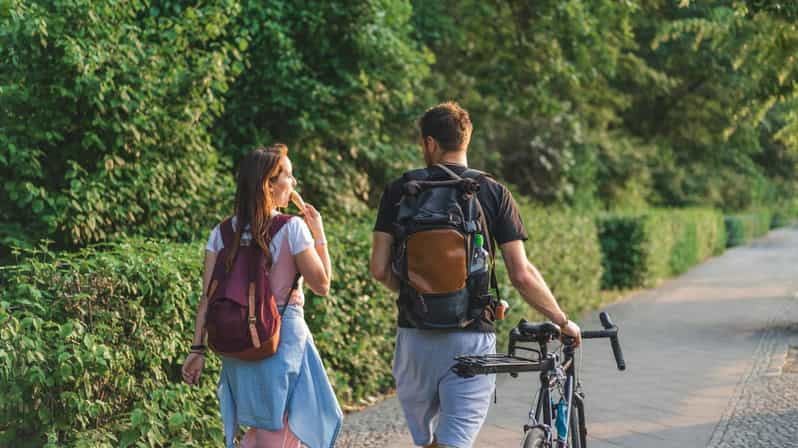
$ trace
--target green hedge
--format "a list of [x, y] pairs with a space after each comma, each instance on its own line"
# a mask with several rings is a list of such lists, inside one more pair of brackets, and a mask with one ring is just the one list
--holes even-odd
[[0, 446], [31, 447], [60, 447], [163, 446], [179, 442], [180, 446], [205, 446], [222, 438], [213, 383], [218, 375], [219, 361], [210, 356], [201, 387], [190, 388], [180, 382], [180, 368], [193, 332], [194, 309], [198, 299], [202, 251], [197, 245], [158, 243], [140, 240], [133, 240], [119, 244], [86, 249], [77, 254], [36, 252], [17, 265], [0, 270], [0, 410]]
[[605, 214], [598, 217], [598, 232], [602, 250], [604, 273], [601, 287], [608, 289], [648, 286], [663, 278], [684, 272], [690, 267], [712, 255], [722, 252], [726, 239], [722, 214], [711, 209], [692, 208], [688, 209], [653, 210]]
[[724, 220], [727, 234], [726, 246], [731, 247], [748, 243], [753, 239], [765, 235], [771, 227], [773, 213], [770, 209], [760, 208], [743, 213], [730, 215], [725, 216]]
[[794, 223], [798, 220], [798, 198], [794, 198], [796, 199], [780, 201], [772, 206], [772, 212], [773, 212], [770, 225], [771, 228], [781, 227], [790, 225]]
[[[595, 222], [592, 216], [562, 209], [536, 207], [521, 203], [520, 208], [521, 215], [530, 238], [525, 242], [528, 258], [541, 272], [545, 280], [565, 312], [574, 317], [582, 311], [599, 305], [599, 291], [602, 274], [601, 253]], [[502, 262], [498, 262], [499, 281], [503, 299], [507, 300], [511, 307], [505, 320], [498, 325], [498, 350], [504, 352], [508, 330], [523, 317], [532, 320], [538, 320], [543, 318], [528, 305], [511, 285]]]

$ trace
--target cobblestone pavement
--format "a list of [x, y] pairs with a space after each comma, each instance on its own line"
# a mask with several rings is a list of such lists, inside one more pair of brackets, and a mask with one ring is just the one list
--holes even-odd
[[798, 447], [798, 372], [790, 368], [790, 358], [797, 356], [798, 338], [798, 324], [784, 328], [772, 327], [762, 333], [753, 368], [741, 381], [711, 439], [708, 448], [743, 448], [752, 447], [775, 448]]
[[[798, 347], [798, 228], [777, 230], [748, 246], [735, 248], [654, 289], [642, 291], [606, 308], [621, 329], [621, 339], [628, 370], [617, 373], [607, 341], [585, 341], [581, 371], [586, 398], [589, 448], [717, 448], [760, 447], [798, 448], [798, 367], [783, 367], [791, 346]], [[498, 377], [498, 404], [492, 406], [475, 446], [479, 448], [502, 448], [520, 446], [521, 430], [538, 381], [534, 374], [516, 378]], [[396, 448], [413, 446], [396, 399], [392, 397], [366, 410], [347, 415], [337, 447], [353, 448], [370, 447]], [[579, 323], [586, 329], [599, 328], [596, 312], [589, 312]]]

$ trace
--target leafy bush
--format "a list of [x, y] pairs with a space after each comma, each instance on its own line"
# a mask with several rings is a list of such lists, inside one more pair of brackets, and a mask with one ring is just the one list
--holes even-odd
[[240, 10], [234, 1], [211, 2], [194, 8], [175, 1], [102, 4], [89, 0], [59, 0], [42, 2], [5, 1], [0, 9], [0, 121], [0, 174], [5, 181], [0, 190], [0, 222], [0, 243], [35, 241], [44, 236], [63, 246], [81, 245], [132, 234], [188, 239], [219, 215], [215, 200], [230, 180], [218, 172], [217, 156], [210, 142], [209, 126], [222, 109], [221, 95], [241, 66], [237, 49], [225, 41], [231, 20]]
[[725, 247], [726, 237], [722, 214], [712, 209], [693, 208], [670, 211], [677, 216], [677, 233], [678, 237], [673, 247], [670, 262], [670, 275], [681, 273], [711, 256], [721, 254]]
[[220, 151], [235, 160], [253, 145], [281, 141], [287, 143], [302, 181], [303, 193], [320, 206], [330, 205], [349, 211], [363, 209], [373, 185], [380, 186], [415, 156], [414, 143], [409, 136], [415, 133], [413, 121], [417, 112], [417, 96], [432, 56], [412, 38], [413, 29], [409, 22], [413, 9], [407, 0], [372, 0], [353, 2], [303, 2], [273, 0], [241, 2], [241, 13], [233, 19], [234, 38], [243, 56], [244, 71], [225, 95], [225, 111], [214, 127], [214, 139]]
[[756, 238], [765, 235], [771, 227], [773, 213], [770, 209], [763, 208], [751, 210], [745, 213], [727, 215], [724, 220], [726, 226], [727, 236], [726, 246], [731, 247], [747, 243]]
[[198, 294], [202, 252], [197, 245], [162, 243], [138, 239], [99, 248], [88, 248], [77, 254], [34, 252], [19, 264], [0, 270], [0, 376], [0, 446], [61, 447], [161, 446], [177, 443], [183, 446], [205, 446], [222, 438], [213, 383], [218, 375], [219, 360], [209, 357], [201, 387], [191, 388], [180, 382], [180, 367], [190, 343]]
[[725, 237], [722, 216], [719, 212], [709, 209], [677, 209], [647, 210], [639, 212], [625, 212], [601, 215], [598, 219], [599, 237], [603, 254], [604, 275], [602, 279], [603, 288], [624, 288], [640, 286], [648, 286], [663, 278], [683, 272], [692, 266], [710, 256], [722, 252]]
[[645, 283], [645, 271], [641, 266], [645, 266], [647, 255], [644, 248], [646, 239], [644, 229], [639, 219], [633, 216], [617, 215], [607, 215], [597, 219], [599, 240], [601, 245], [603, 270], [602, 283], [602, 288], [626, 288]]

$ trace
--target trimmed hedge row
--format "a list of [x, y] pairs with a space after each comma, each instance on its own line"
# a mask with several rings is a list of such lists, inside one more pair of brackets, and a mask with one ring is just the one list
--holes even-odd
[[[181, 383], [179, 370], [191, 338], [196, 304], [199, 297], [202, 249], [200, 244], [181, 244], [132, 239], [123, 242], [87, 248], [77, 253], [31, 252], [15, 266], [0, 268], [0, 394], [0, 446], [165, 446], [205, 446], [219, 442], [222, 436], [214, 385], [220, 371], [217, 357], [209, 356], [200, 387], [190, 388]], [[369, 214], [327, 223], [331, 254], [335, 271], [330, 296], [321, 299], [308, 291], [305, 315], [342, 405], [366, 404], [393, 387], [391, 372], [395, 329], [394, 296], [371, 279], [368, 271], [373, 215]], [[569, 314], [595, 304], [602, 267], [594, 220], [567, 212], [522, 206], [522, 215], [531, 236], [525, 247]], [[535, 318], [532, 311], [512, 289], [500, 262], [502, 295], [513, 304], [506, 321], [499, 325], [500, 345], [509, 327], [521, 317]]]
[[660, 279], [684, 272], [690, 267], [712, 255], [722, 253], [726, 239], [722, 213], [711, 209], [691, 208], [686, 209], [647, 210], [639, 212], [610, 213], [597, 217], [598, 232], [602, 250], [604, 271], [602, 287], [606, 289], [650, 286]]
[[727, 234], [726, 247], [731, 247], [748, 243], [751, 240], [767, 233], [769, 229], [781, 225], [777, 222], [773, 222], [773, 211], [764, 208], [750, 211], [746, 213], [727, 215], [724, 219]]
[[782, 201], [772, 206], [772, 212], [773, 212], [770, 225], [771, 228], [781, 227], [793, 224], [798, 220], [798, 198]]

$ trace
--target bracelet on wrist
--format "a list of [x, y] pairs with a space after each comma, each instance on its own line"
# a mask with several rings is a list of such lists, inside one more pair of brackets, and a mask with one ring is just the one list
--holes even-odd
[[193, 351], [204, 351], [206, 348], [207, 347], [203, 344], [199, 345], [191, 345], [190, 349]]

